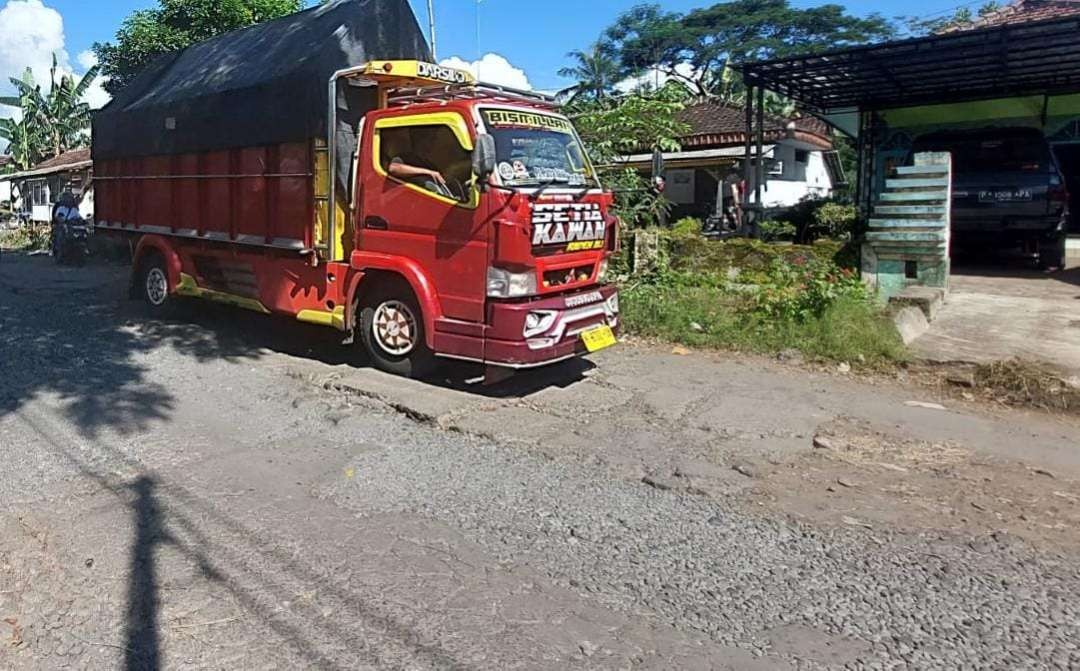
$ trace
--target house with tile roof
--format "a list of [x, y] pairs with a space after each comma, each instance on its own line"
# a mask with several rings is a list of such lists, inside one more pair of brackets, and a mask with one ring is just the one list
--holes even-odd
[[93, 217], [92, 161], [89, 147], [69, 151], [36, 164], [28, 170], [0, 175], [0, 190], [7, 183], [9, 190], [9, 198], [13, 198], [16, 211], [32, 221], [47, 222], [51, 219], [52, 206], [64, 191], [69, 190], [80, 200], [80, 209], [85, 217]]
[[[673, 204], [672, 219], [688, 216], [706, 219], [723, 211], [725, 194], [722, 185], [724, 178], [733, 171], [741, 172], [746, 152], [746, 125], [743, 108], [712, 101], [703, 101], [686, 106], [677, 117], [690, 131], [679, 139], [680, 150], [664, 153], [666, 185], [665, 195]], [[787, 119], [765, 115], [763, 155], [765, 178], [762, 191], [762, 203], [767, 211], [780, 211], [808, 198], [826, 198], [845, 178], [833, 147], [831, 128], [814, 117], [798, 117]], [[645, 173], [651, 168], [651, 153], [642, 152], [624, 157], [627, 164]], [[747, 188], [752, 195], [754, 188], [751, 176]]]

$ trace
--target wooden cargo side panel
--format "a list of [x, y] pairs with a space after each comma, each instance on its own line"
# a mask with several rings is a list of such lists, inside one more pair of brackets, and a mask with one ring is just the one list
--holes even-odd
[[188, 236], [193, 234], [211, 240], [294, 247], [312, 247], [314, 240], [315, 199], [313, 155], [309, 142], [169, 156], [140, 157], [97, 161], [95, 168], [96, 219], [103, 224]]

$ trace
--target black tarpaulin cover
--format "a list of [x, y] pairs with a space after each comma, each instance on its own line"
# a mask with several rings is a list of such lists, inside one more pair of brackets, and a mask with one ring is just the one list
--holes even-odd
[[[378, 59], [431, 59], [428, 46], [407, 0], [336, 0], [290, 16], [216, 37], [155, 60], [93, 118], [93, 157], [97, 160], [205, 151], [299, 141], [326, 135], [329, 77], [337, 70]], [[353, 127], [375, 102], [374, 92], [349, 86], [339, 86], [338, 107], [342, 123]]]

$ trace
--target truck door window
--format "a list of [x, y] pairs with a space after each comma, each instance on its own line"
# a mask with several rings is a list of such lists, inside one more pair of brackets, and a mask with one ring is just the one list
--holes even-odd
[[459, 202], [470, 201], [470, 185], [472, 174], [470, 153], [459, 141], [450, 127], [440, 124], [421, 125], [383, 128], [377, 131], [379, 139], [379, 162], [383, 171], [393, 179], [416, 186], [430, 193]]

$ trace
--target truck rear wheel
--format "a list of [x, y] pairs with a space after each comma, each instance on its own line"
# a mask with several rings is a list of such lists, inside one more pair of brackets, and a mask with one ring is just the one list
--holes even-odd
[[427, 345], [422, 311], [412, 290], [403, 280], [393, 280], [380, 283], [369, 295], [362, 298], [360, 316], [361, 338], [375, 366], [381, 370], [397, 375], [413, 378], [422, 378], [434, 368], [434, 354]]
[[171, 302], [168, 283], [168, 275], [164, 260], [160, 254], [150, 253], [141, 260], [136, 279], [136, 290], [139, 296], [155, 311], [163, 311]]

